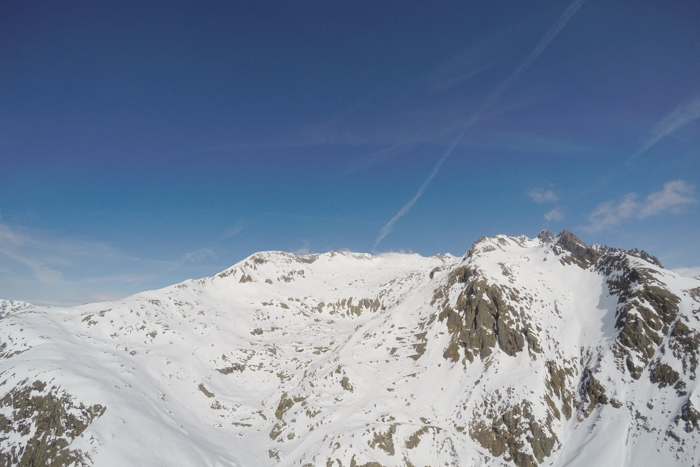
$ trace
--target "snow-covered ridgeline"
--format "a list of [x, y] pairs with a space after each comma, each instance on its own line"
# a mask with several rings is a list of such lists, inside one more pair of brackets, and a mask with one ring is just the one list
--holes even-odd
[[[390, 254], [376, 256], [343, 252], [301, 256], [280, 252], [259, 252], [216, 276], [139, 294], [119, 301], [71, 308], [15, 307], [1, 318], [0, 413], [10, 428], [0, 435], [0, 451], [10, 463], [51, 450], [30, 440], [62, 438], [66, 445], [49, 455], [96, 465], [153, 464], [184, 465], [359, 465], [374, 461], [382, 465], [489, 464], [496, 458], [510, 465], [576, 465], [663, 462], [698, 462], [696, 376], [700, 281], [666, 271], [647, 253], [588, 246], [567, 231], [557, 236], [544, 232], [537, 238], [497, 236], [478, 240], [464, 257]], [[48, 429], [36, 415], [44, 412], [81, 428], [61, 433]], [[17, 398], [28, 401], [22, 411], [12, 404]]]

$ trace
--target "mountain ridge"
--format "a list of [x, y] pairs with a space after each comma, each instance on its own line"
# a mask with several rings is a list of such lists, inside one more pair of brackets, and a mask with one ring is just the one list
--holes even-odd
[[[118, 301], [63, 308], [0, 304], [0, 396], [0, 455], [10, 466], [49, 455], [65, 464], [102, 465], [164, 463], [176, 465], [534, 465], [619, 465], [654, 462], [698, 463], [697, 363], [699, 343], [700, 281], [669, 272], [648, 252], [587, 245], [567, 230], [557, 235], [544, 231], [536, 237], [480, 237], [462, 257], [336, 252], [301, 256], [283, 252], [258, 252], [216, 275], [134, 295]], [[81, 430], [45, 425], [45, 411]]]

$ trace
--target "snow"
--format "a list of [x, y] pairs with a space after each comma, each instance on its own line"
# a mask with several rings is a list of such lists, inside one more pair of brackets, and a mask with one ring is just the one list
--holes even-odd
[[[85, 406], [100, 404], [107, 409], [69, 447], [88, 453], [94, 465], [325, 465], [327, 459], [401, 465], [408, 459], [415, 465], [487, 465], [495, 457], [469, 435], [471, 422], [484, 414], [487, 401], [496, 412], [529, 400], [535, 420], [544, 421], [551, 413], [543, 398], [547, 391], [545, 363], [550, 361], [571, 370], [567, 389], [579, 401], [577, 382], [584, 368], [592, 368], [609, 395], [623, 403], [621, 409], [602, 404], [586, 418], [575, 410], [572, 419], [552, 418], [551, 426], [560, 443], [542, 465], [633, 465], [697, 460], [697, 434], [686, 433], [672, 421], [684, 402], [671, 387], [659, 388], [645, 375], [637, 382], [621, 371], [613, 351], [618, 298], [609, 294], [605, 276], [593, 269], [562, 263], [550, 244], [524, 237], [499, 236], [478, 242], [466, 257], [387, 254], [377, 256], [344, 252], [299, 256], [281, 252], [260, 252], [209, 279], [194, 280], [109, 303], [90, 304], [72, 308], [50, 308], [0, 301], [0, 341], [9, 343], [4, 352], [25, 351], [0, 360], [0, 397], [23, 381], [43, 380], [64, 390]], [[466, 263], [477, 269], [488, 282], [518, 291], [523, 323], [537, 334], [542, 353], [523, 351], [511, 357], [496, 348], [486, 360], [452, 362], [443, 356], [451, 337], [432, 299], [437, 288], [447, 283], [450, 272]], [[698, 304], [686, 291], [700, 286], [700, 282], [629, 257], [632, 263], [654, 270], [670, 291], [682, 298], [679, 313], [696, 329]], [[682, 374], [682, 365], [668, 352], [657, 357]], [[24, 442], [14, 434], [0, 441], [0, 451]], [[686, 390], [697, 408], [696, 381], [688, 378]], [[416, 447], [408, 448], [405, 440], [425, 428]], [[375, 440], [392, 432], [393, 451]], [[461, 291], [459, 282], [448, 291], [452, 305]], [[670, 426], [683, 443], [667, 439]], [[646, 425], [633, 417], [636, 411], [648, 421]], [[563, 401], [554, 399], [559, 412]]]

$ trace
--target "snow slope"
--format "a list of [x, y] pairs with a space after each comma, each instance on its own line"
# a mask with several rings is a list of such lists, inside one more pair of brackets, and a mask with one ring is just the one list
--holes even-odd
[[478, 240], [464, 257], [390, 254], [376, 256], [341, 252], [302, 256], [279, 252], [258, 253], [215, 276], [142, 293], [119, 301], [68, 308], [37, 307], [24, 303], [0, 301], [0, 460], [10, 465], [33, 462], [61, 465], [367, 465], [639, 465], [700, 463], [697, 375], [700, 281], [665, 270], [647, 253], [586, 245], [567, 231], [556, 237], [545, 231], [537, 238], [497, 236]]

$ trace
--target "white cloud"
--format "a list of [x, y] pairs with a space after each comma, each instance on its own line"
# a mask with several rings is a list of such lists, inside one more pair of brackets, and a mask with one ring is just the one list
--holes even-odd
[[541, 204], [549, 202], [554, 202], [558, 201], [558, 196], [551, 190], [534, 189], [528, 192], [528, 194], [532, 200], [538, 204]]
[[559, 209], [555, 208], [544, 214], [544, 216], [545, 220], [550, 221], [556, 221], [561, 220], [565, 217], [564, 216], [563, 212]]
[[677, 180], [666, 183], [662, 191], [650, 194], [647, 198], [640, 213], [640, 218], [645, 218], [667, 211], [678, 214], [685, 205], [695, 202], [693, 185], [681, 180]]
[[645, 152], [665, 137], [673, 133], [682, 127], [689, 124], [700, 117], [700, 97], [685, 102], [680, 105], [670, 114], [653, 127], [651, 132], [643, 142], [640, 150], [631, 157], [630, 161]]
[[[536, 189], [528, 191], [528, 195], [535, 203], [539, 204], [556, 203], [558, 200], [558, 196], [552, 190]], [[545, 221], [558, 221], [564, 219], [563, 211], [559, 207], [555, 207], [544, 214]]]
[[600, 231], [629, 220], [638, 219], [643, 219], [665, 213], [679, 214], [684, 207], [697, 201], [694, 195], [694, 186], [682, 180], [666, 182], [662, 191], [652, 193], [643, 200], [639, 202], [635, 193], [628, 193], [618, 202], [609, 201], [598, 206], [589, 217], [588, 231]]

